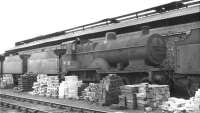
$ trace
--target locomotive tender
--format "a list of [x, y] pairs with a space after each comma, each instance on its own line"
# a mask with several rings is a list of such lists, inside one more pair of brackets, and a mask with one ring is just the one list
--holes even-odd
[[196, 89], [200, 88], [200, 5], [199, 1], [195, 2], [191, 2], [185, 1], [178, 1], [137, 12], [108, 19], [62, 31], [18, 42], [16, 42], [15, 47], [5, 52], [5, 54], [0, 56], [1, 66], [0, 64], [1, 74], [9, 73], [16, 77], [18, 75], [26, 73], [35, 73], [33, 74], [44, 73], [50, 75], [56, 75], [61, 78], [68, 75], [77, 75], [85, 82], [98, 82], [103, 77], [110, 73], [115, 73], [121, 76], [126, 84], [130, 84], [144, 82], [148, 82], [162, 84], [169, 84], [172, 92], [183, 92], [190, 96], [194, 95]]

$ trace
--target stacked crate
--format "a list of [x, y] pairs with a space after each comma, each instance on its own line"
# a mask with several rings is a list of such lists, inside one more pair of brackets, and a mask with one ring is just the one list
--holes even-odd
[[130, 109], [136, 109], [136, 108], [140, 109], [144, 109], [146, 107], [158, 108], [163, 102], [167, 101], [167, 100], [170, 96], [169, 87], [166, 85], [152, 85], [145, 83], [141, 84], [135, 85], [128, 85], [120, 87], [122, 95], [120, 97], [120, 103], [119, 101], [120, 106], [124, 106]]
[[18, 79], [18, 91], [29, 91], [33, 90], [32, 87], [35, 80], [35, 76], [33, 75], [29, 75], [23, 74], [25, 75], [21, 75]]
[[99, 88], [99, 103], [103, 105], [105, 105], [118, 104], [119, 100], [118, 96], [120, 95], [120, 86], [123, 85], [123, 81], [122, 81], [121, 77], [120, 77], [115, 74], [110, 74], [104, 78], [102, 78], [104, 79], [100, 81]]
[[147, 102], [145, 103], [149, 104], [147, 105], [154, 108], [158, 108], [162, 103], [163, 105], [163, 102], [167, 101], [170, 96], [170, 93], [168, 85], [157, 85], [153, 84], [155, 85], [149, 85], [147, 89], [146, 90], [146, 94]]
[[136, 93], [138, 93], [138, 87], [140, 86], [136, 85], [125, 85], [120, 87], [121, 91], [121, 95], [119, 97], [119, 105], [122, 106], [123, 106], [130, 109], [136, 109], [137, 107], [137, 102]]

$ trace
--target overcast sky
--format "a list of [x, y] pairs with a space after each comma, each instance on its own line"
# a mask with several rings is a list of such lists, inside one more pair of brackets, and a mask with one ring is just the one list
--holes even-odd
[[137, 11], [155, 6], [174, 1], [175, 0], [0, 0], [0, 54], [9, 49], [14, 47], [14, 42], [35, 37], [36, 36], [43, 35], [66, 29], [77, 26], [93, 22], [107, 18], [113, 17]]

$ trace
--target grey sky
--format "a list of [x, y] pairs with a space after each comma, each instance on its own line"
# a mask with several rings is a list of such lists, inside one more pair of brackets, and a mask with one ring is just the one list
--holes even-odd
[[106, 18], [113, 17], [133, 12], [148, 8], [170, 2], [175, 0], [0, 0], [0, 53], [2, 53], [6, 50], [13, 47], [15, 42], [35, 37], [36, 36], [43, 35], [54, 32], [77, 26], [97, 21]]

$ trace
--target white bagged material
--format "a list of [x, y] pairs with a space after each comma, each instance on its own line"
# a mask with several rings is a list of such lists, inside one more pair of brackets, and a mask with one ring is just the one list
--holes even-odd
[[45, 74], [38, 74], [37, 77], [37, 82], [34, 82], [33, 87], [31, 87], [35, 90], [33, 90], [33, 94], [36, 95], [45, 96], [46, 95], [47, 87], [47, 82], [48, 78], [46, 77], [49, 77]]
[[36, 95], [51, 97], [57, 97], [59, 92], [58, 93], [59, 89], [59, 83], [58, 76], [48, 76], [44, 74], [39, 74], [37, 77], [37, 82], [34, 82], [33, 87], [31, 87], [35, 90], [33, 90], [33, 94]]
[[78, 81], [78, 76], [65, 76], [65, 81], [62, 82], [59, 88], [59, 98], [73, 98], [78, 99], [78, 86], [80, 83], [80, 81]]
[[68, 92], [66, 96], [68, 97], [66, 98], [78, 98], [78, 89], [77, 82], [79, 81], [75, 80], [69, 80], [67, 86], [68, 84]]
[[164, 103], [161, 107], [161, 109], [172, 112], [173, 113], [184, 113], [182, 112], [187, 113], [200, 113], [200, 90], [199, 88], [197, 92], [196, 90], [195, 96], [190, 98], [189, 100], [178, 98], [173, 97], [169, 98], [167, 102]]
[[65, 82], [62, 82], [59, 87], [59, 98], [64, 98], [65, 92], [64, 94], [65, 86]]

